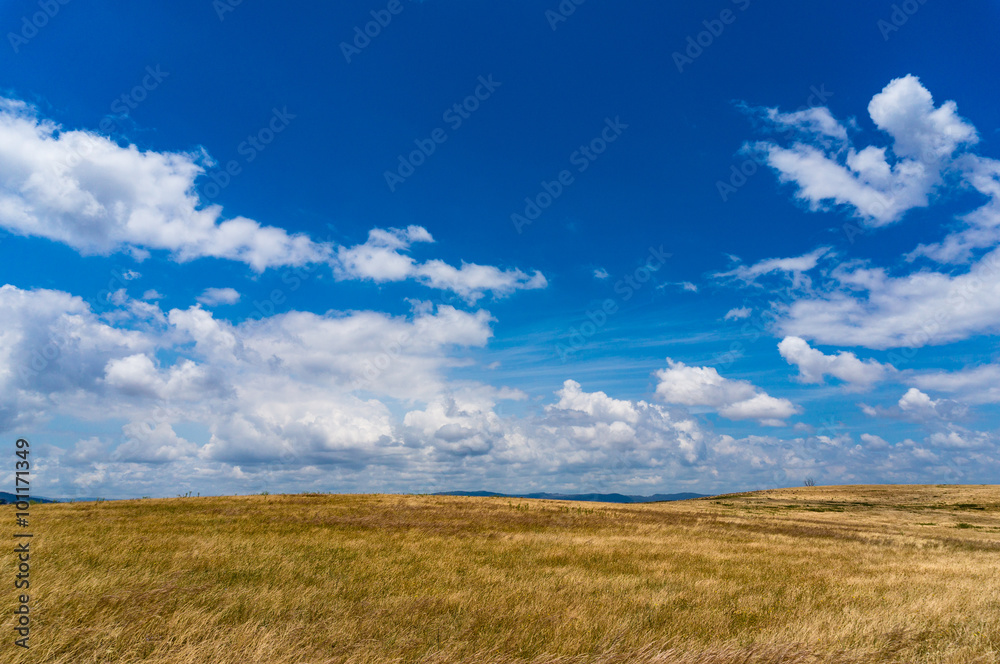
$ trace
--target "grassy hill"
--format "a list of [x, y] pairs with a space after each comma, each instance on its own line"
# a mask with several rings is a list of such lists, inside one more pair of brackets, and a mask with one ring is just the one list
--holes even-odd
[[[495, 498], [318, 495], [191, 498], [41, 505], [32, 507], [32, 648], [28, 655], [4, 641], [5, 661], [74, 664], [97, 662], [209, 663], [216, 664], [333, 662], [510, 663], [660, 662], [694, 664], [816, 662], [998, 662], [1000, 634], [1000, 487], [910, 486], [861, 486], [776, 490], [669, 503], [641, 504], [576, 503]], [[2, 594], [3, 634], [11, 634], [12, 591]]]

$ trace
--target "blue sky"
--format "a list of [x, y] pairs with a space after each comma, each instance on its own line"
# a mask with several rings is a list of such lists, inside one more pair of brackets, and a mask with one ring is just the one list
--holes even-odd
[[755, 0], [673, 3], [631, 8], [596, 0], [496, 3], [459, 0], [266, 4], [225, 0], [119, 3], [15, 1], [0, 6], [6, 44], [0, 47], [0, 306], [6, 322], [0, 337], [0, 429], [33, 440], [40, 492], [65, 497], [316, 491], [421, 491], [459, 489], [652, 492], [721, 491], [816, 483], [996, 482], [997, 474], [1000, 301], [1000, 106], [991, 79], [1000, 66], [994, 42], [1000, 11], [995, 4], [828, 2], [775, 7]]

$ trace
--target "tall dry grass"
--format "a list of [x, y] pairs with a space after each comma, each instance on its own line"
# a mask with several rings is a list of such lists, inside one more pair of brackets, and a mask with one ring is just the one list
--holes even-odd
[[151, 500], [33, 506], [32, 646], [28, 654], [12, 646], [13, 591], [4, 593], [3, 660], [16, 663], [146, 662], [179, 664], [453, 662], [485, 664], [654, 662], [691, 664], [843, 662], [1000, 662], [1000, 487], [868, 486], [779, 490], [664, 504], [620, 505], [481, 498], [310, 495]]

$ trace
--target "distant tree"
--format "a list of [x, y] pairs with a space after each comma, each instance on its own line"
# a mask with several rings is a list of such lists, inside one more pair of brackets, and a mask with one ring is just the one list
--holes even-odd
[[808, 487], [812, 487], [815, 486], [815, 480], [811, 477], [807, 477], [804, 481], [804, 485]]

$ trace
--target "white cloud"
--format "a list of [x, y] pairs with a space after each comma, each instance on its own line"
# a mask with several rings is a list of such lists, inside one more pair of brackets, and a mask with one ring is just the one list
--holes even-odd
[[909, 388], [895, 404], [889, 407], [873, 406], [862, 403], [858, 404], [859, 408], [868, 416], [892, 420], [905, 419], [918, 423], [922, 426], [931, 430], [938, 430], [942, 425], [957, 426], [957, 422], [966, 418], [968, 411], [968, 405], [947, 398], [933, 399], [927, 394], [916, 388]]
[[725, 314], [724, 319], [725, 321], [734, 320], [741, 320], [747, 318], [749, 318], [752, 313], [752, 309], [748, 307], [742, 307], [740, 308], [734, 308], [730, 310]]
[[898, 407], [905, 416], [918, 421], [924, 421], [939, 420], [951, 423], [955, 420], [964, 417], [967, 411], [967, 407], [954, 401], [946, 399], [932, 399], [925, 393], [916, 388], [911, 388], [898, 400]]
[[793, 285], [797, 286], [803, 283], [807, 283], [807, 278], [803, 275], [817, 266], [821, 258], [832, 254], [832, 250], [828, 247], [821, 247], [801, 256], [795, 257], [766, 259], [750, 266], [738, 265], [729, 271], [713, 274], [717, 278], [732, 278], [747, 283], [755, 283], [756, 279], [762, 276], [775, 273], [792, 275]]
[[948, 450], [996, 449], [996, 438], [985, 432], [975, 432], [959, 427], [951, 426], [947, 432], [935, 432], [928, 437], [927, 442], [931, 446]]
[[[217, 493], [248, 493], [262, 490], [429, 491], [457, 488], [495, 488], [509, 490], [643, 491], [798, 485], [807, 475], [823, 482], [982, 481], [998, 468], [995, 436], [947, 424], [921, 442], [907, 441], [890, 446], [877, 436], [865, 433], [857, 445], [847, 433], [784, 440], [768, 436], [721, 437], [684, 413], [642, 401], [618, 399], [568, 379], [538, 414], [504, 415], [503, 401], [525, 394], [446, 378], [448, 344], [476, 343], [489, 336], [488, 319], [462, 312], [421, 310], [408, 318], [361, 312], [325, 317], [293, 311], [246, 327], [215, 320], [210, 313], [196, 308], [168, 312], [169, 329], [146, 333], [152, 346], [160, 344], [184, 355], [193, 339], [195, 352], [169, 365], [149, 352], [121, 350], [107, 365], [104, 383], [91, 384], [73, 399], [105, 413], [113, 402], [127, 423], [118, 442], [92, 437], [67, 450], [52, 449], [41, 472], [54, 493], [65, 495], [173, 495], [188, 488]], [[762, 416], [768, 397], [744, 381], [729, 381], [705, 371], [683, 401], [731, 406], [743, 415]], [[353, 359], [341, 356], [361, 340], [360, 353], [383, 373], [371, 376], [363, 396], [352, 387]], [[220, 376], [225, 385], [183, 380], [184, 375]], [[670, 370], [687, 369], [674, 362]]]
[[[546, 279], [538, 270], [529, 275], [520, 270], [466, 263], [457, 268], [435, 259], [421, 264], [402, 253], [414, 242], [433, 242], [430, 232], [416, 225], [403, 229], [372, 229], [366, 244], [340, 248], [243, 217], [223, 218], [221, 206], [204, 204], [196, 191], [196, 180], [204, 174], [207, 155], [200, 153], [142, 151], [133, 145], [123, 147], [107, 138], [85, 130], [66, 130], [53, 122], [39, 118], [35, 109], [20, 101], [0, 98], [0, 226], [16, 235], [45, 238], [68, 245], [84, 255], [106, 255], [123, 251], [142, 261], [153, 251], [166, 251], [179, 263], [209, 257], [244, 262], [257, 272], [276, 267], [329, 262], [338, 278], [370, 279], [379, 283], [413, 278], [433, 288], [449, 290], [472, 302], [488, 291], [499, 298], [521, 289], [545, 288]], [[127, 271], [126, 281], [140, 276], [137, 272]]]
[[693, 367], [668, 359], [668, 368], [657, 371], [655, 375], [659, 380], [656, 390], [657, 397], [667, 403], [689, 406], [702, 406], [712, 408], [725, 418], [737, 420], [755, 419], [772, 424], [800, 412], [798, 407], [786, 399], [775, 398], [765, 393], [748, 381], [725, 379], [713, 367]]
[[459, 269], [438, 260], [419, 263], [405, 253], [414, 242], [434, 242], [432, 235], [422, 227], [412, 226], [405, 229], [372, 229], [365, 244], [338, 248], [334, 265], [334, 272], [338, 279], [365, 279], [380, 283], [399, 281], [412, 278], [430, 287], [454, 292], [468, 301], [475, 302], [489, 291], [496, 297], [506, 296], [517, 290], [546, 288], [546, 278], [536, 270], [531, 276], [518, 269], [502, 270], [496, 267], [463, 262]]
[[923, 417], [937, 416], [936, 407], [938, 402], [934, 401], [926, 394], [915, 388], [911, 388], [899, 399], [898, 405], [902, 411]]
[[822, 383], [826, 374], [835, 377], [855, 387], [866, 388], [884, 379], [889, 374], [895, 371], [893, 367], [881, 364], [874, 360], [860, 361], [854, 353], [841, 351], [834, 355], [825, 355], [820, 351], [810, 347], [806, 341], [798, 337], [787, 337], [778, 344], [779, 353], [786, 361], [798, 368], [800, 380], [806, 383]]
[[971, 187], [989, 198], [988, 202], [981, 207], [960, 217], [961, 227], [957, 231], [951, 232], [941, 241], [928, 244], [921, 244], [905, 256], [911, 262], [922, 256], [943, 264], [964, 264], [972, 262], [978, 250], [995, 247], [1000, 239], [1000, 175], [1000, 161], [966, 154], [958, 163], [965, 180]]
[[[774, 114], [770, 118], [775, 124], [804, 130], [820, 147], [799, 140], [786, 148], [774, 143], [762, 142], [756, 146], [783, 182], [794, 183], [797, 187], [796, 195], [816, 210], [830, 203], [849, 206], [862, 218], [873, 226], [882, 226], [898, 221], [907, 210], [929, 205], [931, 196], [944, 181], [943, 175], [953, 164], [957, 152], [979, 141], [975, 128], [958, 116], [955, 103], [948, 101], [935, 108], [931, 95], [915, 76], [909, 75], [892, 81], [870, 101], [868, 111], [875, 126], [892, 138], [891, 155], [885, 147], [869, 146], [859, 150], [845, 145], [846, 129], [837, 126], [828, 112], [815, 112], [808, 118], [790, 114]], [[829, 137], [839, 139], [830, 146]]]
[[922, 389], [928, 389], [942, 392], [955, 393], [960, 395], [962, 401], [970, 403], [1000, 403], [1000, 364], [988, 364], [952, 372], [936, 371], [916, 374], [911, 377], [912, 382]]
[[19, 101], [0, 98], [0, 226], [17, 235], [40, 237], [63, 243], [86, 255], [127, 251], [140, 260], [153, 250], [166, 250], [179, 262], [205, 257], [223, 258], [244, 262], [258, 272], [270, 267], [325, 261], [330, 249], [302, 235], [291, 235], [282, 229], [265, 226], [244, 217], [222, 219], [219, 205], [202, 205], [195, 190], [195, 179], [205, 172], [198, 154], [141, 151], [133, 145], [122, 147], [105, 137], [83, 130], [68, 130], [37, 116], [35, 109]]
[[[55, 447], [45, 474], [46, 485], [61, 494], [168, 495], [184, 490], [169, 479], [184, 476], [205, 492], [260, 491], [271, 480], [292, 491], [328, 486], [416, 490], [415, 480], [448, 489], [469, 481], [508, 488], [559, 490], [568, 481], [597, 489], [616, 490], [626, 486], [658, 486], [708, 463], [714, 437], [692, 418], [646, 402], [617, 399], [567, 380], [538, 415], [505, 416], [499, 411], [505, 400], [527, 398], [518, 391], [448, 378], [455, 349], [483, 346], [491, 336], [491, 316], [485, 311], [465, 312], [446, 306], [415, 308], [412, 316], [391, 316], [374, 312], [347, 312], [320, 315], [296, 311], [235, 325], [197, 306], [138, 317], [128, 313], [135, 302], [123, 296], [108, 315], [130, 329], [119, 329], [99, 320], [82, 300], [57, 291], [24, 291], [8, 286], [0, 289], [0, 312], [7, 322], [0, 334], [0, 351], [6, 360], [0, 388], [4, 428], [30, 421], [37, 426], [54, 417], [77, 418], [85, 430], [89, 422], [126, 421], [117, 440], [92, 437], [65, 451]], [[18, 374], [18, 366], [35, 349], [58, 359], [50, 367]], [[53, 351], [45, 351], [46, 339], [53, 339]], [[385, 479], [375, 484], [363, 477]]]
[[239, 292], [232, 288], [227, 287], [225, 288], [207, 288], [201, 295], [196, 298], [196, 301], [206, 306], [215, 306], [221, 304], [231, 305], [238, 303], [241, 297]]
[[883, 269], [848, 264], [835, 269], [824, 293], [796, 300], [786, 307], [776, 327], [781, 334], [809, 339], [822, 344], [866, 347], [878, 349], [942, 344], [962, 340], [976, 334], [994, 334], [1000, 331], [1000, 250], [994, 250], [980, 260], [967, 272], [957, 275], [924, 270], [903, 276], [891, 276]]
[[181, 401], [194, 401], [209, 395], [221, 385], [220, 376], [213, 376], [206, 367], [187, 359], [182, 359], [165, 371], [160, 371], [150, 357], [145, 354], [137, 354], [109, 360], [105, 367], [103, 383], [122, 395], [148, 397]]
[[691, 282], [685, 281], [683, 282], [669, 282], [661, 283], [655, 287], [659, 290], [665, 289], [669, 287], [675, 286], [686, 292], [698, 293], [699, 289], [698, 286]]
[[[156, 345], [144, 332], [116, 328], [99, 319], [82, 299], [63, 292], [43, 289], [28, 291], [4, 284], [0, 289], [0, 316], [4, 322], [0, 334], [0, 431], [42, 419], [58, 409], [73, 411], [76, 407], [75, 394], [100, 392], [106, 363], [111, 359], [151, 351]], [[84, 406], [80, 414], [92, 417], [98, 413]]]
[[594, 278], [601, 280], [609, 279], [610, 274], [603, 268], [596, 268], [593, 273]]
[[[908, 210], [929, 205], [939, 190], [974, 191], [987, 198], [985, 204], [959, 217], [956, 227], [945, 227], [944, 239], [919, 245], [905, 256], [910, 264], [923, 259], [946, 265], [968, 265], [966, 270], [911, 269], [908, 274], [877, 267], [863, 261], [844, 262], [829, 273], [827, 283], [803, 296], [776, 305], [781, 316], [773, 328], [782, 336], [797, 336], [817, 343], [881, 349], [946, 344], [978, 335], [1000, 333], [1000, 161], [969, 152], [978, 141], [977, 129], [959, 116], [954, 101], [935, 106], [932, 97], [915, 76], [895, 79], [870, 101], [869, 112], [875, 125], [892, 139], [891, 147], [867, 147], [858, 151], [831, 144], [829, 128], [812, 132], [812, 140], [802, 121], [796, 123], [798, 142], [786, 149], [771, 143], [761, 144], [782, 178], [798, 184], [798, 196], [817, 208], [830, 201], [849, 205], [873, 227], [897, 222]], [[751, 280], [756, 275], [743, 267], [725, 274]], [[770, 118], [779, 125], [786, 121], [779, 115]]]
[[879, 436], [865, 433], [860, 436], [861, 441], [863, 442], [868, 449], [885, 449], [890, 447], [889, 443]]
[[845, 143], [848, 138], [847, 132], [826, 107], [814, 107], [799, 111], [787, 113], [783, 113], [774, 108], [764, 109], [763, 116], [771, 123], [780, 127], [797, 130], [809, 137], [822, 136], [832, 139], [837, 144]]
[[157, 464], [170, 462], [197, 455], [197, 445], [178, 436], [169, 423], [160, 422], [151, 426], [144, 422], [132, 422], [122, 427], [124, 441], [111, 453], [110, 458], [115, 461]]
[[615, 399], [602, 392], [585, 392], [577, 381], [567, 380], [556, 394], [558, 401], [545, 407], [544, 417], [529, 422], [531, 429], [524, 429], [526, 436], [545, 452], [550, 440], [555, 441], [555, 450], [567, 455], [563, 463], [573, 465], [586, 458], [591, 468], [610, 470], [615, 466], [635, 467], [637, 473], [650, 467], [659, 468], [672, 464], [693, 465], [705, 457], [710, 436], [698, 423], [682, 414], [673, 414], [660, 406], [646, 402]]
[[607, 394], [601, 391], [590, 393], [583, 392], [580, 384], [571, 380], [566, 380], [562, 388], [555, 393], [559, 398], [558, 402], [547, 407], [548, 410], [569, 410], [582, 412], [601, 421], [620, 421], [635, 425], [639, 418], [638, 412], [632, 402], [610, 398]]
[[977, 143], [978, 138], [975, 128], [958, 116], [956, 102], [948, 101], [935, 108], [931, 94], [923, 87], [915, 76], [909, 75], [892, 81], [878, 94], [874, 96], [868, 107], [869, 113], [876, 126], [893, 138], [893, 151], [899, 158], [917, 158], [927, 161], [934, 158], [942, 159], [951, 156], [960, 146]]

